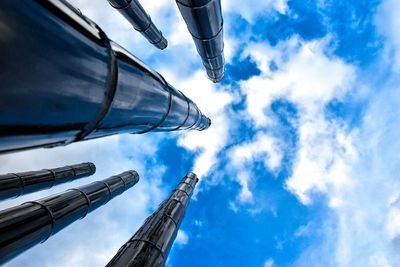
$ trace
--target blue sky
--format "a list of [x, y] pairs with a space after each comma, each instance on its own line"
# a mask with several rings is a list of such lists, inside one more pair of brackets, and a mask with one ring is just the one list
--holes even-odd
[[[211, 129], [201, 132], [153, 133], [140, 136], [122, 135], [47, 150], [43, 149], [0, 156], [0, 171], [7, 172], [46, 168], [87, 161], [94, 161], [99, 169], [93, 177], [50, 189], [53, 193], [130, 169], [137, 169], [142, 179], [133, 189], [10, 262], [8, 266], [103, 266], [151, 213], [186, 172], [194, 170], [201, 179], [167, 263], [170, 267], [189, 266], [269, 267], [277, 266], [400, 266], [400, 185], [399, 181], [400, 91], [400, 2], [396, 0], [369, 1], [319, 0], [260, 0], [256, 1], [222, 0], [225, 36], [226, 78], [221, 84], [212, 84], [207, 78], [189, 34], [174, 2], [166, 0], [141, 1], [170, 43], [165, 51], [156, 50], [104, 1], [72, 0], [73, 4], [102, 27], [109, 36], [164, 76], [168, 81], [195, 101], [201, 110], [212, 119]], [[2, 208], [47, 195], [48, 191], [1, 203]]]

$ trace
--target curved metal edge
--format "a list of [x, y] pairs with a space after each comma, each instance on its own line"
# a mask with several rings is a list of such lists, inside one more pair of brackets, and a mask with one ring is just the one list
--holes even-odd
[[[143, 134], [151, 131], [157, 128], [163, 124], [167, 117], [171, 109], [172, 105], [172, 89], [166, 81], [165, 80], [163, 81], [167, 84], [166, 88], [168, 89], [169, 98], [168, 105], [166, 111], [163, 116], [158, 123], [157, 123], [149, 128], [139, 132], [136, 134]], [[163, 79], [164, 79], [161, 75], [159, 76]]]
[[91, 204], [90, 198], [89, 198], [87, 194], [78, 188], [73, 188], [66, 190], [69, 191], [77, 191], [83, 195], [86, 200], [87, 204], [87, 208], [85, 214], [79, 219], [82, 219], [86, 217], [89, 212]]
[[150, 241], [149, 240], [141, 239], [136, 238], [136, 239], [129, 240], [129, 241], [124, 245], [129, 246], [129, 244], [136, 242], [134, 241], [139, 242], [144, 242], [149, 244], [157, 250], [161, 255], [164, 260], [166, 260], [166, 258], [163, 252], [162, 251], [157, 245]]
[[186, 122], [188, 119], [190, 115], [190, 104], [189, 100], [185, 94], [183, 94], [180, 90], [176, 90], [184, 97], [187, 104], [187, 113], [186, 117], [182, 123], [178, 126], [175, 128], [171, 129], [171, 131], [175, 131], [180, 129]]
[[[53, 184], [48, 188], [50, 188], [56, 185], [56, 176], [55, 172], [51, 169], [42, 169], [45, 170], [51, 173], [53, 177]], [[75, 175], [75, 170], [74, 172], [74, 177]], [[70, 167], [72, 166], [67, 166]]]
[[107, 82], [108, 86], [104, 94], [104, 100], [98, 113], [98, 114], [94, 120], [86, 125], [82, 131], [76, 136], [75, 140], [70, 141], [74, 142], [82, 140], [88, 136], [94, 131], [98, 128], [98, 126], [101, 122], [106, 116], [112, 104], [117, 90], [118, 78], [118, 71], [117, 60], [113, 50], [111, 42], [102, 30], [96, 25], [99, 30], [100, 31], [108, 49], [110, 58], [110, 69]]
[[104, 185], [107, 189], [109, 193], [109, 198], [106, 203], [103, 204], [105, 204], [109, 202], [112, 198], [112, 193], [111, 189], [108, 184], [104, 181], [95, 181], [95, 183], [99, 183]]
[[51, 228], [49, 232], [49, 234], [45, 239], [40, 242], [43, 243], [47, 240], [52, 236], [53, 232], [56, 222], [53, 214], [51, 210], [45, 205], [37, 201], [29, 201], [24, 203], [30, 203], [38, 205], [42, 208], [46, 210], [51, 219]]
[[23, 195], [25, 190], [25, 185], [26, 187], [24, 179], [22, 177], [16, 173], [11, 173], [9, 174], [13, 175], [18, 178], [21, 185], [20, 190], [21, 188], [19, 195], [15, 196], [15, 198], [17, 198]]

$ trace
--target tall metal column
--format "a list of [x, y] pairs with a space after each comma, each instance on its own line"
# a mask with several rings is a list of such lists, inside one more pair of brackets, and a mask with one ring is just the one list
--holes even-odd
[[16, 197], [33, 192], [53, 187], [53, 186], [91, 175], [95, 173], [96, 169], [95, 165], [91, 162], [78, 164], [50, 169], [45, 169], [37, 171], [33, 171], [17, 173], [11, 173], [0, 175], [0, 201], [9, 198]]
[[182, 93], [167, 83], [163, 77], [121, 47], [109, 40], [99, 27], [64, 0], [47, 0], [25, 1], [4, 0], [0, 2], [0, 49], [1, 53], [0, 76], [0, 153], [39, 147], [49, 147], [121, 133], [145, 133], [151, 131], [171, 131], [187, 129], [205, 130], [210, 126], [210, 120], [202, 114], [195, 104]]
[[108, 0], [111, 6], [118, 10], [125, 18], [129, 21], [136, 31], [140, 32], [148, 41], [156, 47], [160, 49], [165, 49], [168, 45], [167, 41], [163, 36], [160, 30], [155, 26], [150, 17], [146, 12], [138, 0]]
[[224, 48], [223, 37], [223, 20], [220, 0], [176, 0], [179, 9], [187, 25], [188, 29], [192, 36], [198, 52], [201, 57], [209, 79], [216, 83], [222, 80], [224, 76], [224, 56], [223, 52]]
[[161, 204], [157, 211], [147, 218], [143, 225], [127, 243], [122, 246], [114, 257], [107, 265], [107, 267], [118, 267], [122, 266], [137, 267], [159, 267], [164, 266], [170, 249], [177, 234], [181, 222], [185, 214], [186, 209], [195, 186], [198, 181], [197, 176], [193, 173], [188, 173], [177, 186], [168, 199]]
[[131, 187], [137, 183], [139, 179], [137, 172], [133, 171], [128, 171], [118, 175], [99, 181], [44, 198], [36, 201], [27, 202], [21, 205], [1, 211], [0, 214], [0, 265], [33, 246], [46, 240], [53, 235], [75, 221], [84, 217], [89, 213]]

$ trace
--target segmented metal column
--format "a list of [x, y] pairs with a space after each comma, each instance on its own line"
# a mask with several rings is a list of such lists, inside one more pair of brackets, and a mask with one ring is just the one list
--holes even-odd
[[89, 162], [88, 163], [84, 163], [66, 166], [57, 168], [17, 173], [11, 173], [0, 175], [0, 201], [9, 198], [16, 197], [33, 192], [53, 187], [53, 186], [91, 175], [95, 173], [96, 169], [95, 165]]
[[193, 173], [188, 173], [177, 186], [168, 199], [161, 204], [157, 211], [147, 218], [143, 225], [127, 243], [123, 245], [111, 261], [107, 265], [107, 267], [118, 267], [122, 266], [137, 267], [159, 267], [164, 265], [170, 249], [176, 236], [181, 222], [185, 214], [186, 209], [195, 186], [198, 181], [197, 176]]
[[214, 82], [218, 82], [222, 80], [224, 75], [224, 56], [223, 51], [224, 47], [223, 36], [223, 20], [220, 0], [176, 0], [179, 9], [187, 25], [188, 29], [192, 36], [198, 52], [201, 57], [209, 78]]
[[35, 1], [0, 1], [0, 49], [1, 53], [0, 76], [0, 153], [40, 147], [51, 147], [121, 133], [145, 133], [149, 131], [172, 131], [182, 129], [204, 130], [210, 126], [210, 120], [204, 116], [194, 103], [171, 85], [158, 73], [147, 66], [120, 46], [109, 40], [99, 27], [64, 0], [37, 0]]
[[136, 31], [140, 32], [149, 42], [155, 46], [160, 49], [165, 49], [168, 45], [167, 41], [163, 36], [161, 31], [155, 26], [150, 17], [146, 12], [138, 0], [108, 0], [111, 6], [118, 10], [125, 18], [129, 21]]
[[18, 206], [7, 209], [0, 212], [0, 264], [1, 264], [31, 247], [46, 240], [53, 235], [75, 221], [84, 217], [90, 212], [102, 205], [131, 187], [138, 182], [139, 177], [136, 171], [128, 171], [118, 175], [99, 181], [44, 198], [35, 201], [27, 202]]

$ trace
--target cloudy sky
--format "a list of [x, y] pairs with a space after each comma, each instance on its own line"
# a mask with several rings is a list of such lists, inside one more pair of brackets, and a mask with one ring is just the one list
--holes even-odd
[[[212, 84], [207, 78], [188, 32], [173, 0], [141, 1], [155, 23], [163, 32], [170, 44], [165, 51], [156, 50], [104, 1], [70, 0], [87, 16], [100, 25], [110, 38], [122, 45], [147, 64], [162, 74], [169, 82], [189, 96], [213, 122], [211, 128], [202, 132], [152, 133], [140, 136], [123, 135], [51, 149], [43, 149], [0, 156], [0, 172], [11, 172], [47, 168], [88, 161], [94, 162], [99, 170], [93, 177], [50, 189], [53, 193], [131, 169], [137, 170], [141, 176], [140, 182], [130, 190], [48, 240], [9, 262], [7, 266], [104, 266], [164, 198], [186, 172], [194, 170], [201, 179], [166, 264], [171, 267], [188, 266], [270, 267], [279, 266], [400, 266], [400, 28], [400, 0], [222, 0], [225, 36], [226, 76], [221, 84]], [[2, 208], [47, 195], [49, 190], [0, 204]]]

